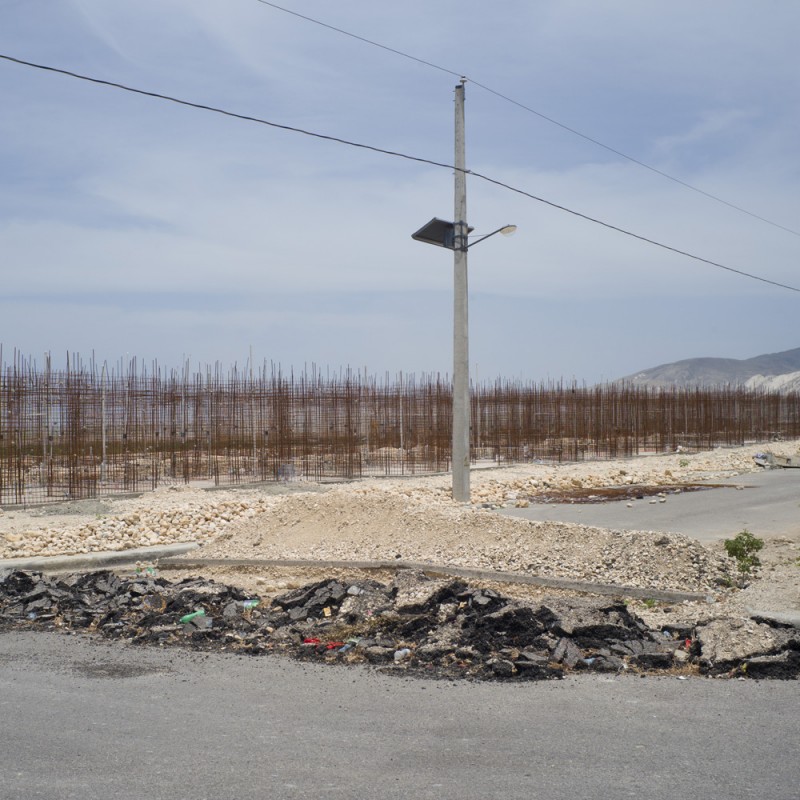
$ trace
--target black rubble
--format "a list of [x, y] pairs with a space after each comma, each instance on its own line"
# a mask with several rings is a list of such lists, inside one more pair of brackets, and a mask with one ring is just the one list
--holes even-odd
[[439, 677], [522, 681], [560, 678], [574, 670], [615, 673], [625, 670], [639, 673], [694, 670], [704, 673], [759, 677], [796, 678], [800, 673], [800, 630], [778, 630], [769, 651], [749, 653], [747, 658], [714, 661], [703, 654], [703, 631], [670, 625], [653, 631], [620, 600], [601, 598], [552, 598], [538, 604], [526, 604], [459, 580], [432, 580], [420, 572], [400, 571], [393, 582], [324, 580], [267, 600], [250, 597], [240, 589], [199, 578], [172, 582], [148, 573], [124, 577], [109, 571], [57, 576], [17, 571], [0, 575], [0, 631], [24, 627], [69, 632], [89, 632], [141, 645], [174, 646], [248, 654], [283, 653], [299, 659], [332, 663], [371, 663], [385, 670]]

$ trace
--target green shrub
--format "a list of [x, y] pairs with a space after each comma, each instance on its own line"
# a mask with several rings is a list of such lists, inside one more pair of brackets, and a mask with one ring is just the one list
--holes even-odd
[[755, 536], [746, 529], [737, 534], [735, 538], [725, 540], [724, 545], [728, 556], [736, 560], [739, 571], [743, 574], [747, 574], [759, 567], [761, 563], [756, 553], [763, 548], [764, 544], [763, 540]]

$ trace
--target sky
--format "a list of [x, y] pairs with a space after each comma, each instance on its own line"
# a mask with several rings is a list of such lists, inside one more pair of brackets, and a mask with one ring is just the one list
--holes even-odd
[[[289, 369], [356, 369], [375, 375], [452, 373], [453, 253], [412, 240], [411, 234], [432, 217], [453, 220], [454, 86], [465, 75], [468, 220], [476, 237], [510, 223], [519, 226], [512, 237], [494, 236], [469, 250], [470, 369], [473, 380], [605, 382], [671, 361], [696, 357], [746, 358], [798, 347], [799, 293], [740, 275], [732, 269], [800, 289], [800, 78], [796, 50], [800, 4], [765, 0], [678, 0], [669, 4], [623, 0], [522, 0], [379, 3], [282, 0], [283, 11], [256, 0], [0, 0], [0, 54], [54, 68], [442, 164], [421, 163], [117, 89], [0, 59], [0, 344], [6, 365], [16, 352], [63, 367], [68, 353], [111, 363], [132, 359], [164, 366], [273, 364]], [[619, 232], [609, 225], [730, 268], [722, 269]]]

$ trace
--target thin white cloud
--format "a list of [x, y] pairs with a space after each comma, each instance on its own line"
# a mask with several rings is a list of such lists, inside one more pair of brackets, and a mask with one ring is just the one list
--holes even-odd
[[755, 121], [757, 114], [753, 110], [733, 109], [715, 109], [703, 112], [698, 120], [686, 130], [678, 133], [661, 137], [655, 141], [653, 150], [662, 158], [671, 159], [675, 154], [687, 149], [693, 149], [699, 146], [708, 147], [714, 147], [716, 142], [726, 136], [735, 135], [743, 123]]
[[[452, 173], [1, 63], [0, 90], [6, 99], [0, 154], [0, 246], [4, 252], [6, 305], [0, 311], [0, 341], [33, 351], [68, 345], [85, 351], [98, 347], [166, 360], [191, 351], [197, 359], [238, 358], [250, 343], [291, 362], [371, 363], [379, 371], [448, 369], [452, 254], [411, 241], [410, 234], [432, 216], [452, 218]], [[792, 37], [800, 12], [787, 4], [767, 15], [745, 2], [648, 4], [571, 2], [509, 3], [501, 10], [473, 2], [370, 7], [308, 0], [302, 12], [474, 76], [529, 105], [688, 182], [791, 227], [800, 214], [796, 109], [785, 100], [798, 89]], [[25, 5], [0, 33], [0, 51], [310, 129], [446, 162], [452, 160], [452, 89], [456, 79], [245, 0], [230, 2], [59, 2], [50, 18]], [[786, 294], [641, 243], [474, 178], [469, 179], [469, 222], [484, 233], [511, 221], [520, 227], [514, 239], [492, 238], [469, 253], [475, 352], [486, 373], [615, 375], [691, 355], [733, 355], [749, 341], [742, 331], [741, 314], [762, 318], [758, 341], [771, 351], [798, 345], [773, 319]], [[467, 145], [469, 167], [593, 217], [738, 268], [796, 286], [800, 239], [731, 210], [597, 147], [467, 84]], [[453, 12], [463, 12], [463, 36], [452, 37]], [[547, 356], [529, 356], [546, 339]]]

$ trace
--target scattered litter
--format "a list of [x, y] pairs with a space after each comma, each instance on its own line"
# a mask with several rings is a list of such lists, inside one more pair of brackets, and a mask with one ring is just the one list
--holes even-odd
[[[203, 651], [223, 651], [247, 654], [282, 653], [298, 659], [336, 662], [344, 654], [347, 661], [432, 677], [523, 681], [561, 678], [573, 670], [613, 673], [628, 671], [643, 673], [692, 668], [714, 674], [741, 675], [741, 664], [709, 664], [701, 631], [673, 624], [652, 629], [620, 599], [603, 597], [556, 597], [528, 603], [507, 598], [493, 590], [450, 579], [431, 579], [419, 572], [401, 570], [388, 585], [367, 579], [356, 582], [320, 581], [290, 591], [269, 601], [251, 597], [238, 588], [198, 578], [174, 582], [151, 576], [122, 577], [110, 571], [54, 576], [18, 571], [0, 574], [0, 631], [22, 628], [53, 631], [94, 633], [136, 645], [181, 646]], [[796, 678], [800, 672], [800, 633], [781, 632], [779, 652], [773, 648], [761, 658], [752, 653], [747, 660], [760, 677]]]
[[135, 564], [135, 573], [137, 577], [143, 576], [152, 577], [156, 577], [157, 575], [156, 565], [151, 563], [146, 564], [138, 560]]

